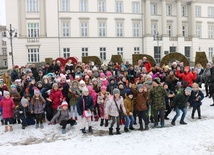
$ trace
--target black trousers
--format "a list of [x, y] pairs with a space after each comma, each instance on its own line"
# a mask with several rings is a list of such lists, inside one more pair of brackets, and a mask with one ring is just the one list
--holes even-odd
[[170, 105], [168, 104], [166, 104], [166, 110], [165, 117], [166, 117], [171, 113], [172, 109]]
[[76, 124], [76, 121], [71, 119], [67, 120], [62, 120], [60, 123], [60, 124], [62, 127], [62, 129], [65, 129], [68, 123], [69, 124], [72, 126]]
[[147, 113], [146, 109], [145, 111], [137, 111], [137, 115], [139, 119], [139, 124], [142, 125], [143, 124], [142, 120], [144, 120], [145, 125], [148, 125], [149, 123], [146, 113]]
[[192, 116], [193, 118], [196, 110], [197, 110], [198, 114], [198, 117], [201, 117], [201, 111], [200, 106], [194, 106], [192, 112]]
[[40, 124], [38, 123], [42, 124], [43, 122], [43, 113], [39, 113], [41, 114], [35, 114], [36, 120], [36, 124]]
[[120, 124], [119, 123], [120, 119], [119, 115], [118, 117], [111, 117], [112, 121], [111, 126], [110, 124], [110, 128], [113, 128], [114, 124], [117, 123], [117, 127], [118, 129]]
[[161, 122], [162, 123], [164, 123], [164, 120], [165, 110], [154, 110], [154, 115], [155, 123], [158, 123], [159, 119], [158, 114], [160, 116]]

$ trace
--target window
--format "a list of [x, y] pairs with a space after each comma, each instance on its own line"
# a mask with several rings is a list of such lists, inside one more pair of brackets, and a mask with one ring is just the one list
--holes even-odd
[[121, 1], [116, 1], [116, 12], [118, 13], [122, 13], [123, 11], [123, 2]]
[[170, 46], [170, 53], [172, 53], [176, 52], [176, 47], [174, 46]]
[[134, 2], [132, 3], [133, 9], [133, 13], [140, 13], [140, 3], [138, 2]]
[[30, 63], [35, 62], [40, 62], [39, 55], [39, 48], [30, 48], [32, 49], [28, 49], [28, 62], [32, 62]]
[[138, 23], [133, 23], [133, 36], [135, 37], [139, 37], [140, 35], [140, 24]]
[[166, 5], [166, 15], [168, 16], [172, 15], [172, 6], [170, 5]]
[[84, 48], [86, 47], [82, 48], [82, 56], [88, 56], [88, 48]]
[[209, 47], [209, 48], [208, 52], [209, 50], [208, 57], [209, 61], [212, 61], [213, 55], [214, 57], [213, 52], [213, 47]]
[[134, 54], [140, 54], [140, 47], [134, 47]]
[[6, 41], [3, 41], [2, 39], [2, 46], [6, 46], [7, 45]]
[[184, 16], [186, 16], [186, 6], [181, 6], [181, 14], [182, 18]]
[[62, 6], [61, 7], [62, 11], [66, 11], [64, 12], [69, 11], [69, 0], [62, 0], [61, 3]]
[[214, 17], [214, 7], [208, 7], [208, 17]]
[[123, 56], [123, 47], [117, 47], [117, 54]]
[[6, 67], [7, 67], [7, 60], [5, 59], [3, 59], [3, 66]]
[[28, 23], [28, 37], [31, 38], [38, 38], [39, 36], [39, 23]]
[[201, 38], [201, 25], [196, 25], [196, 36], [199, 38]]
[[98, 3], [98, 11], [101, 12], [105, 12], [106, 6], [106, 1], [104, 0], [99, 0]]
[[195, 6], [196, 17], [201, 17], [201, 6]]
[[106, 60], [106, 47], [101, 47], [100, 50], [100, 57], [102, 60]]
[[62, 25], [62, 36], [65, 37], [69, 37], [70, 35], [70, 23], [68, 22], [63, 22]]
[[27, 7], [25, 8], [27, 8], [27, 12], [38, 12], [39, 10], [39, 0], [27, 0], [27, 5], [26, 3]]
[[6, 56], [7, 54], [7, 49], [6, 48], [2, 48], [2, 55]]
[[154, 49], [154, 59], [155, 59], [157, 64], [159, 64], [161, 59], [161, 47], [159, 46], [155, 46]]
[[172, 34], [172, 26], [173, 25], [169, 24], [167, 26], [167, 35], [170, 37], [174, 36]]
[[69, 58], [70, 56], [70, 48], [63, 48], [63, 57], [65, 58]]
[[150, 6], [151, 8], [151, 15], [156, 15], [157, 13], [157, 5], [152, 3]]
[[186, 46], [188, 47], [185, 47], [185, 55], [190, 62], [190, 47]]
[[208, 29], [208, 38], [214, 38], [214, 26], [209, 26]]
[[81, 37], [88, 37], [88, 22], [81, 22]]
[[156, 23], [152, 23], [151, 26], [151, 33], [153, 36], [157, 34], [157, 24]]
[[186, 31], [186, 25], [183, 25], [182, 28], [182, 36], [185, 37], [187, 36], [187, 31], [186, 33], [187, 29]]
[[87, 12], [88, 11], [87, 8], [88, 10], [87, 5], [88, 5], [87, 0], [80, 0], [80, 11], [83, 12]]
[[106, 37], [106, 22], [99, 22], [99, 37]]
[[117, 33], [116, 36], [119, 37], [123, 37], [123, 23], [122, 22], [118, 22], [117, 24], [116, 22], [116, 29]]

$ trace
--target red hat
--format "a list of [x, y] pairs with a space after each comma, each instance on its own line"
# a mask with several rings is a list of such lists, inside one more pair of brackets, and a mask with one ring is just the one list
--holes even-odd
[[17, 65], [14, 66], [15, 69], [20, 67]]

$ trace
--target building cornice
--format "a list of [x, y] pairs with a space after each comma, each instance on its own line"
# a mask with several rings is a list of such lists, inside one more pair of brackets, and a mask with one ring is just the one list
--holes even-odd
[[125, 20], [125, 18], [114, 18], [114, 20]]
[[91, 18], [87, 17], [80, 17], [77, 19], [82, 20], [89, 20]]
[[97, 20], [107, 20], [109, 18], [103, 17], [98, 17]]

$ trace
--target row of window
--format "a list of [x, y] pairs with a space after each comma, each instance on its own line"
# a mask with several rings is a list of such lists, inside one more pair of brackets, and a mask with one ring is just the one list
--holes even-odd
[[[38, 12], [39, 10], [39, 0], [27, 0], [26, 6], [27, 10], [27, 12]], [[70, 11], [70, 0], [61, 0], [61, 4], [60, 2], [61, 7], [61, 11], [65, 12]], [[106, 7], [106, 0], [98, 0], [97, 6], [98, 12], [107, 12]], [[124, 6], [123, 1], [117, 0], [115, 3], [115, 12], [120, 13], [124, 12]], [[87, 12], [89, 7], [88, 4], [88, 0], [80, 0], [80, 8], [79, 8], [81, 12]], [[140, 13], [140, 2], [132, 2], [132, 13]], [[158, 8], [157, 3], [151, 3], [150, 7], [151, 15], [156, 15], [158, 10]], [[172, 8], [172, 4], [167, 4], [166, 7], [166, 15], [171, 17], [173, 9]], [[201, 13], [202, 11], [201, 6], [195, 6], [195, 13], [196, 17], [201, 17]], [[181, 16], [186, 16], [187, 14], [187, 9], [186, 5], [182, 5], [181, 8]], [[208, 7], [208, 17], [214, 17], [214, 7]]]

